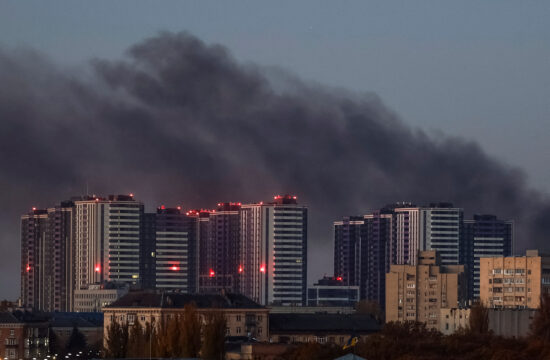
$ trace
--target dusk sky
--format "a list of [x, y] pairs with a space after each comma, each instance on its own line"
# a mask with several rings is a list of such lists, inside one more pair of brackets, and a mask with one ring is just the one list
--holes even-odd
[[[509, 188], [521, 189], [511, 201], [527, 206], [531, 201], [542, 209], [550, 191], [550, 3], [546, 1], [386, 1], [382, 5], [363, 1], [342, 2], [301, 1], [258, 2], [259, 1], [199, 2], [162, 1], [2, 1], [0, 4], [0, 297], [17, 298], [19, 289], [19, 216], [33, 205], [44, 207], [78, 193], [87, 171], [71, 164], [70, 182], [40, 172], [40, 165], [33, 170], [18, 169], [26, 164], [24, 154], [14, 171], [16, 158], [35, 146], [34, 141], [53, 146], [62, 138], [46, 121], [58, 122], [63, 110], [33, 103], [22, 106], [32, 109], [34, 121], [25, 125], [40, 123], [40, 109], [45, 109], [44, 136], [23, 136], [19, 142], [8, 143], [7, 130], [14, 131], [19, 124], [18, 110], [7, 108], [17, 100], [24, 104], [26, 92], [5, 85], [34, 82], [32, 95], [42, 91], [71, 105], [71, 114], [81, 122], [70, 125], [85, 133], [86, 116], [109, 113], [94, 94], [107, 95], [97, 89], [108, 88], [114, 95], [120, 87], [150, 109], [158, 104], [132, 92], [132, 61], [154, 67], [154, 51], [181, 48], [192, 58], [219, 58], [224, 88], [235, 86], [241, 92], [235, 99], [256, 109], [259, 104], [270, 103], [270, 107], [259, 112], [277, 119], [277, 115], [296, 113], [280, 108], [281, 99], [265, 89], [304, 82], [305, 90], [300, 87], [289, 92], [299, 109], [307, 109], [305, 117], [319, 120], [322, 127], [330, 121], [334, 109], [347, 108], [348, 93], [355, 113], [396, 128], [396, 136], [384, 127], [384, 134], [391, 149], [411, 141], [416, 159], [421, 163], [426, 155], [438, 155], [418, 166], [419, 171], [452, 158], [453, 168], [465, 167], [456, 173], [468, 177], [465, 163], [475, 163], [476, 174], [484, 169], [493, 174], [488, 182], [476, 181], [469, 189], [482, 189], [498, 182], [502, 173], [503, 185], [482, 210], [513, 216], [504, 198]], [[330, 220], [381, 205], [383, 201], [430, 200], [428, 191], [407, 192], [408, 186], [384, 196], [367, 190], [360, 196], [365, 205], [339, 203], [337, 210], [328, 211], [332, 200], [320, 201], [321, 187], [303, 195], [311, 207], [311, 213], [325, 213], [319, 220], [329, 229], [313, 231], [313, 237], [319, 237], [319, 253], [330, 250]], [[272, 192], [302, 190], [325, 173], [296, 175], [297, 185], [292, 188], [293, 172], [278, 180], [266, 168], [271, 161], [289, 158], [263, 149], [257, 161], [260, 176], [272, 179]], [[360, 148], [360, 139], [344, 150], [345, 140], [331, 143], [331, 124], [306, 145], [317, 150], [326, 144], [326, 161], [341, 161], [328, 150], [362, 161], [362, 154], [372, 154], [372, 149]], [[227, 181], [234, 191], [224, 199], [221, 190], [212, 199], [206, 195], [203, 206], [213, 206], [215, 201], [261, 201], [274, 194], [258, 185], [253, 188], [253, 195], [245, 199], [246, 186], [234, 176]], [[399, 185], [399, 171], [383, 169], [375, 177], [372, 171], [357, 177], [353, 182], [325, 181], [324, 184], [368, 187], [377, 182]], [[148, 173], [143, 184], [127, 186], [152, 207], [156, 201], [167, 201], [167, 192], [144, 190], [156, 184], [167, 185]], [[476, 211], [475, 202], [456, 189], [463, 182], [448, 183], [447, 188], [435, 192], [441, 200], [463, 201], [457, 205]], [[107, 157], [84, 153], [108, 175], [109, 167], [134, 157], [122, 155], [111, 164]], [[64, 84], [76, 77], [84, 89], [93, 89], [78, 98]], [[32, 196], [50, 189], [45, 185], [55, 183], [54, 191], [43, 198], [43, 204], [30, 204]], [[200, 145], [182, 136], [173, 148], [179, 148], [181, 144], [200, 151]], [[113, 69], [121, 58], [129, 78], [118, 78]], [[423, 183], [407, 168], [401, 181]], [[237, 156], [222, 163], [230, 169], [243, 166]], [[108, 182], [91, 179], [100, 191], [111, 192]], [[227, 109], [230, 120], [246, 118], [240, 110]], [[51, 60], [35, 59], [24, 49], [35, 49]], [[231, 55], [220, 54], [208, 46], [222, 44]], [[144, 43], [162, 32], [189, 34], [182, 38], [164, 35]], [[323, 273], [324, 266], [313, 268], [310, 283]], [[122, 180], [113, 180], [113, 192], [125, 190]], [[164, 119], [156, 110], [143, 122]], [[342, 189], [325, 188], [327, 196], [342, 194]], [[107, 134], [113, 133], [107, 122], [97, 126]], [[137, 43], [142, 46], [129, 57], [125, 52]], [[273, 124], [267, 123], [250, 132], [255, 135]], [[63, 161], [54, 162], [50, 169], [63, 170]], [[94, 109], [85, 116], [80, 116], [82, 105]], [[200, 116], [210, 120], [209, 113], [198, 105]], [[185, 175], [203, 179], [196, 169]], [[22, 174], [34, 174], [32, 181], [21, 179]], [[340, 116], [354, 124], [353, 116], [346, 114]], [[190, 197], [189, 202], [200, 207], [200, 200]], [[263, 100], [249, 100], [248, 91]], [[422, 129], [428, 140], [413, 133]], [[254, 145], [239, 150], [248, 155]], [[256, 161], [256, 157], [246, 158], [246, 165]], [[439, 143], [451, 136], [451, 145]], [[158, 151], [158, 159], [171, 152]], [[404, 140], [391, 147], [395, 137]], [[317, 115], [314, 104], [323, 104]], [[178, 201], [189, 201], [179, 192]], [[195, 45], [195, 38], [207, 45]], [[250, 130], [243, 119], [242, 129]], [[526, 181], [516, 168], [523, 169]], [[49, 60], [57, 70], [49, 70]], [[542, 244], [540, 239], [528, 244]]]

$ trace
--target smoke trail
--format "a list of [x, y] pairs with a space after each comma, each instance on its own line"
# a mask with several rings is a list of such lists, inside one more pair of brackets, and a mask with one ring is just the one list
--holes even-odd
[[311, 251], [320, 261], [313, 265], [314, 276], [332, 267], [331, 222], [344, 215], [355, 214], [399, 200], [410, 200], [420, 203], [436, 200], [451, 201], [469, 211], [494, 213], [517, 221], [518, 248], [545, 246], [544, 240], [550, 229], [550, 203], [548, 196], [528, 188], [522, 172], [490, 158], [475, 143], [452, 137], [435, 138], [406, 126], [373, 95], [349, 93], [303, 82], [289, 74], [268, 76], [262, 68], [237, 63], [223, 46], [211, 46], [186, 33], [163, 33], [130, 48], [126, 57], [118, 61], [94, 60], [89, 68], [79, 73], [59, 67], [31, 51], [0, 51], [0, 201], [2, 205], [0, 243], [2, 254], [0, 273], [3, 296], [16, 296], [18, 291], [19, 216], [32, 206], [48, 206], [72, 195], [84, 193], [87, 182], [94, 193], [134, 193], [152, 207], [162, 202], [193, 207], [208, 207], [220, 201], [261, 201], [277, 193], [293, 193], [310, 206]]

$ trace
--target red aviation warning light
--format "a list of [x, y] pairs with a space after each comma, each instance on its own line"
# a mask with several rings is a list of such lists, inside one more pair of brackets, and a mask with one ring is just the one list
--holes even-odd
[[337, 277], [336, 278], [337, 281], [341, 281], [344, 279], [340, 276], [339, 276]]
[[96, 265], [95, 268], [95, 272], [99, 273], [101, 270], [100, 265]]
[[178, 266], [174, 265], [169, 268], [173, 271], [177, 271], [181, 268]]
[[215, 273], [213, 269], [210, 269], [209, 273], [209, 277], [215, 277]]
[[260, 268], [260, 272], [265, 273], [265, 265], [262, 265]]
[[240, 273], [244, 272], [242, 271], [244, 270], [242, 265], [240, 265], [238, 269], [238, 272]]
[[28, 272], [30, 272], [31, 268], [30, 265], [27, 265], [26, 270]]

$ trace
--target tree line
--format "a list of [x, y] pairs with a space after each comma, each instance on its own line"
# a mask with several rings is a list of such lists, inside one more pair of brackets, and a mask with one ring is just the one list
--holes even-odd
[[203, 322], [193, 303], [184, 307], [183, 315], [173, 315], [168, 318], [161, 318], [159, 324], [152, 324], [148, 322], [143, 324], [136, 318], [131, 326], [127, 322], [119, 323], [115, 318], [106, 329], [105, 340], [104, 357], [109, 358], [192, 358], [199, 357], [210, 360], [224, 359], [224, 346], [226, 330], [226, 319], [221, 311], [213, 311], [205, 314]]
[[472, 306], [468, 326], [450, 335], [444, 335], [436, 330], [428, 329], [424, 323], [416, 322], [390, 322], [385, 324], [380, 332], [369, 336], [364, 340], [359, 342], [354, 349], [343, 350], [342, 347], [332, 344], [323, 345], [316, 343], [302, 344], [288, 352], [282, 359], [301, 360], [309, 359], [330, 360], [351, 352], [369, 360], [433, 360], [437, 359], [456, 360], [535, 360], [550, 359], [550, 295], [546, 294], [541, 297], [541, 304], [531, 324], [529, 335], [523, 338], [507, 338], [495, 335], [489, 328], [488, 309], [479, 303]]

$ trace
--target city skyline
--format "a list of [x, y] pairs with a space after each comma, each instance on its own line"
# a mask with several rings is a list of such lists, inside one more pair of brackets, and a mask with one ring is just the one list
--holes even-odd
[[[311, 256], [319, 259], [309, 271], [319, 276], [331, 267], [331, 222], [345, 214], [355, 215], [397, 200], [424, 203], [435, 201], [453, 202], [461, 207], [516, 220], [517, 249], [546, 248], [550, 205], [544, 184], [544, 161], [533, 167], [533, 158], [544, 158], [548, 148], [525, 135], [534, 133], [545, 140], [546, 109], [544, 79], [547, 63], [542, 64], [546, 22], [526, 20], [544, 18], [534, 5], [519, 17], [530, 26], [508, 26], [507, 17], [518, 12], [503, 12], [495, 27], [481, 25], [489, 10], [469, 15], [444, 9], [445, 18], [454, 20], [438, 37], [416, 18], [403, 16], [391, 33], [393, 48], [415, 55], [414, 63], [383, 49], [385, 23], [368, 11], [356, 12], [377, 19], [375, 23], [353, 16], [354, 37], [346, 23], [336, 39], [317, 44], [313, 58], [303, 37], [292, 52], [270, 46], [274, 42], [227, 34], [227, 26], [238, 23], [238, 6], [230, 19], [216, 22], [217, 35], [203, 32], [212, 22], [166, 22], [156, 18], [152, 29], [147, 26], [131, 36], [99, 36], [101, 44], [117, 42], [118, 52], [85, 41], [52, 43], [52, 39], [80, 38], [102, 20], [101, 11], [83, 11], [85, 6], [62, 7], [77, 19], [86, 13], [86, 21], [71, 24], [80, 31], [66, 31], [68, 24], [52, 13], [56, 6], [44, 10], [44, 17], [31, 21], [21, 5], [8, 4], [13, 14], [0, 21], [0, 101], [1, 185], [0, 245], [5, 256], [0, 260], [0, 281], [4, 297], [15, 297], [19, 231], [16, 219], [32, 204], [43, 206], [67, 195], [83, 193], [87, 187], [97, 193], [137, 193], [145, 203], [184, 203], [191, 208], [221, 201], [254, 202], [272, 193], [297, 193], [311, 208]], [[460, 31], [458, 42], [446, 41], [446, 35], [458, 28], [463, 16], [474, 18], [477, 30]], [[320, 28], [319, 17], [327, 11], [314, 5], [311, 10], [320, 35], [339, 28], [334, 23]], [[269, 63], [287, 67], [285, 58], [297, 53], [312, 66], [274, 68]], [[367, 53], [335, 51], [347, 36], [354, 47], [370, 44]], [[430, 95], [418, 96], [426, 79], [433, 79]], [[412, 107], [394, 106], [395, 89]], [[175, 12], [187, 19], [201, 7], [186, 12], [184, 6]], [[396, 80], [412, 72], [419, 82]], [[353, 85], [336, 80], [345, 75], [356, 80]], [[468, 45], [476, 47], [474, 58], [468, 58]], [[530, 119], [541, 120], [532, 129], [526, 125]], [[340, 61], [318, 62], [336, 54]], [[497, 33], [511, 42], [493, 41]], [[292, 18], [290, 32], [295, 31], [299, 22]], [[524, 164], [531, 177], [513, 164]], [[431, 57], [442, 52], [461, 56]], [[457, 102], [451, 107], [441, 109], [439, 104]], [[507, 44], [504, 57], [498, 44]], [[484, 96], [493, 96], [480, 109]], [[521, 50], [509, 45], [521, 41]], [[527, 57], [529, 66], [517, 66]], [[121, 16], [121, 29], [129, 17]], [[431, 131], [440, 120], [439, 132]], [[311, 74], [302, 70], [317, 67]]]

